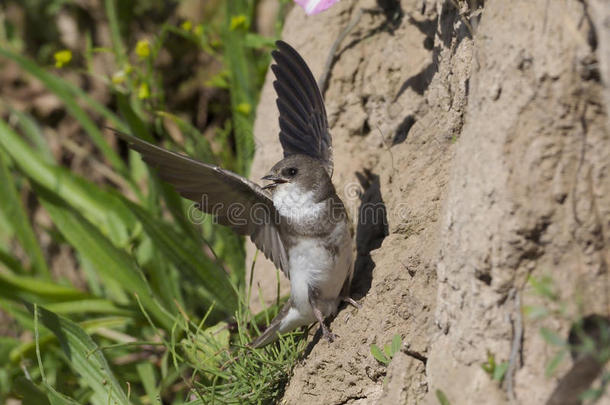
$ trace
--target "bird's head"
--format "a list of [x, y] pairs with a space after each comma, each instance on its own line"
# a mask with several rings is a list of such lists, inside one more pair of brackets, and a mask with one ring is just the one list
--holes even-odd
[[329, 176], [321, 161], [305, 155], [291, 155], [286, 157], [273, 166], [269, 172], [261, 178], [272, 182], [262, 188], [267, 189], [274, 193], [284, 188], [297, 188], [303, 191], [312, 191], [318, 195], [319, 199], [323, 199], [329, 196], [334, 190]]

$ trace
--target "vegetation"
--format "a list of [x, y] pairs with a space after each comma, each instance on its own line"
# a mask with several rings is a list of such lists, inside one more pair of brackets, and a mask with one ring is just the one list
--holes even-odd
[[481, 365], [482, 368], [493, 380], [501, 383], [503, 380], [506, 372], [508, 368], [509, 363], [510, 362], [506, 361], [499, 363], [496, 362], [495, 355], [489, 351], [487, 351], [487, 361]]
[[[254, 317], [247, 309], [252, 287], [246, 285], [244, 240], [202, 215], [195, 220], [193, 207], [145, 166], [138, 154], [127, 150], [104, 127], [109, 126], [246, 175], [254, 152], [253, 123], [255, 108], [274, 40], [255, 31], [255, 0], [162, 2], [157, 0], [105, 1], [98, 5], [67, 0], [7, 2], [0, 9], [0, 85], [5, 96], [0, 104], [0, 310], [3, 319], [0, 336], [0, 402], [12, 396], [28, 404], [90, 403], [95, 404], [266, 403], [277, 398], [303, 343], [296, 334], [282, 338], [278, 345], [255, 351], [245, 345], [275, 313], [278, 305]], [[283, 2], [275, 28], [278, 33], [287, 2]]]
[[[561, 298], [551, 277], [546, 275], [538, 278], [531, 276], [528, 281], [533, 293], [542, 300], [543, 305], [525, 307], [524, 312], [531, 320], [540, 321], [548, 318], [562, 320], [571, 325], [569, 335], [565, 338], [549, 328], [543, 326], [539, 328], [539, 333], [546, 343], [554, 350], [555, 354], [545, 367], [545, 375], [550, 376], [555, 375], [559, 367], [571, 356], [573, 361], [572, 370], [566, 374], [558, 385], [558, 391], [564, 385], [579, 396], [578, 400], [586, 400], [593, 404], [603, 396], [610, 381], [610, 372], [604, 367], [610, 360], [610, 321], [607, 317], [596, 314], [587, 314], [576, 299], [576, 305]], [[590, 388], [594, 380], [599, 382]]]
[[392, 340], [390, 344], [385, 344], [383, 350], [375, 344], [371, 344], [370, 349], [371, 353], [376, 360], [383, 365], [388, 366], [395, 355], [395, 354], [401, 350], [402, 340], [399, 334], [394, 335]]

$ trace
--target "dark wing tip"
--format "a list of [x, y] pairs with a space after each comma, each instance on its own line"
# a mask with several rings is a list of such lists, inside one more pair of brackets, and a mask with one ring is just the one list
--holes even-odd
[[117, 137], [127, 143], [128, 146], [132, 148], [135, 146], [140, 145], [138, 144], [148, 143], [148, 142], [133, 135], [123, 132], [111, 127], [105, 126], [104, 128], [109, 130], [113, 132]]
[[104, 129], [110, 130], [111, 131], [120, 138], [126, 141], [132, 137], [132, 135], [127, 134], [116, 129], [108, 126], [104, 126]]
[[[272, 83], [282, 105], [278, 104], [280, 111], [280, 138], [284, 151], [284, 156], [295, 154], [305, 154], [321, 160], [331, 167], [332, 163], [332, 153], [331, 149], [332, 141], [330, 136], [323, 98], [313, 74], [304, 59], [294, 48], [284, 41], [278, 40], [276, 43], [277, 49], [271, 52], [274, 62], [270, 67], [277, 79]], [[286, 138], [292, 138], [289, 142]], [[289, 127], [287, 123], [292, 123]]]

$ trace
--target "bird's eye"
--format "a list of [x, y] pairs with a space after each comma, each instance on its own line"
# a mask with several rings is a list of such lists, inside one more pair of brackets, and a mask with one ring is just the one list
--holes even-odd
[[296, 175], [298, 171], [296, 168], [289, 168], [285, 170], [285, 172], [288, 176], [292, 177]]

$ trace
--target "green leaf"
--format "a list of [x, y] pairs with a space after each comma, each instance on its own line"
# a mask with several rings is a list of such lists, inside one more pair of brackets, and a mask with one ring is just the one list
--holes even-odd
[[222, 70], [221, 71], [214, 75], [209, 78], [206, 82], [206, 86], [219, 88], [222, 89], [229, 89], [228, 72], [229, 71]]
[[277, 38], [274, 38], [265, 36], [251, 32], [245, 34], [245, 39], [244, 43], [246, 47], [258, 49], [264, 47], [271, 48], [275, 48], [275, 42]]
[[58, 392], [49, 384], [43, 383], [46, 393], [51, 405], [79, 405], [79, 403], [73, 399], [65, 395]]
[[566, 341], [556, 334], [556, 333], [545, 327], [541, 327], [543, 328], [540, 328], [540, 332], [544, 340], [551, 345], [563, 347], [567, 345]]
[[57, 337], [62, 349], [74, 371], [80, 375], [85, 383], [93, 390], [98, 398], [109, 404], [129, 404], [127, 397], [118, 381], [113, 374], [107, 361], [98, 346], [80, 326], [66, 318], [57, 315], [43, 308], [27, 304], [29, 311], [39, 316], [41, 322]]
[[559, 365], [563, 360], [567, 352], [567, 350], [560, 350], [559, 352], [555, 354], [555, 355], [547, 365], [545, 369], [545, 374], [548, 378], [548, 376], [552, 376]]
[[[91, 334], [95, 334], [99, 331], [111, 328], [125, 328], [132, 318], [116, 317], [106, 317], [102, 318], [96, 318], [80, 322], [79, 326], [87, 333]], [[21, 344], [11, 350], [9, 356], [9, 360], [11, 364], [18, 364], [25, 358], [31, 356], [35, 349], [35, 341], [30, 341]], [[40, 331], [38, 343], [41, 348], [45, 347], [56, 340], [55, 336], [45, 329]], [[19, 312], [19, 323], [33, 332], [34, 328], [30, 313], [24, 310], [22, 311], [27, 315], [29, 324], [21, 319], [24, 315]], [[13, 315], [17, 312], [13, 309], [10, 313]]]
[[438, 388], [435, 392], [437, 398], [440, 404], [441, 405], [450, 405], [450, 403], [447, 397], [443, 391], [439, 389]]
[[113, 315], [120, 316], [124, 316], [133, 318], [136, 314], [135, 310], [126, 309], [118, 306], [110, 300], [98, 298], [87, 298], [85, 299], [62, 302], [49, 303], [45, 305], [47, 309], [59, 314], [97, 314], [109, 316]]
[[126, 60], [127, 55], [123, 43], [120, 32], [119, 25], [118, 17], [117, 16], [115, 0], [105, 0], [105, 7], [110, 29], [112, 43], [115, 57], [120, 65], [123, 65]]
[[9, 106], [11, 118], [16, 118], [19, 127], [24, 135], [44, 160], [48, 163], [55, 163], [55, 159], [51, 151], [47, 141], [42, 132], [42, 130], [36, 121], [28, 114], [18, 110], [14, 109]]
[[150, 363], [143, 362], [136, 365], [136, 369], [144, 387], [146, 393], [148, 397], [148, 403], [157, 405], [161, 405], [160, 397], [159, 388], [156, 381], [155, 374], [154, 366]]
[[401, 335], [397, 334], [393, 336], [393, 337], [391, 345], [391, 353], [392, 357], [398, 352], [400, 351], [402, 344], [402, 340]]
[[[154, 142], [154, 139], [148, 130], [145, 124], [135, 112], [131, 106], [129, 102], [129, 97], [121, 92], [116, 93], [118, 107], [120, 112], [124, 118], [127, 122], [132, 133], [139, 138], [143, 139], [148, 142]], [[106, 0], [111, 1], [113, 0]]]
[[494, 368], [493, 373], [493, 377], [492, 375], [493, 380], [500, 382], [502, 381], [504, 377], [509, 365], [509, 364], [508, 360], [499, 364]]
[[16, 185], [8, 167], [8, 163], [2, 153], [0, 153], [0, 192], [3, 202], [0, 209], [2, 209], [6, 217], [10, 222], [23, 249], [28, 255], [38, 275], [45, 278], [50, 278], [50, 273], [43, 254], [25, 210], [19, 197]]
[[34, 405], [51, 405], [45, 393], [33, 383], [29, 380], [24, 377], [20, 376], [15, 379], [14, 385], [14, 389], [17, 394], [21, 397], [23, 404]]
[[68, 206], [56, 195], [39, 187], [35, 187], [44, 207], [48, 211], [56, 226], [72, 246], [85, 258], [90, 262], [100, 275], [116, 280], [124, 289], [132, 294], [137, 294], [143, 305], [165, 329], [171, 329], [173, 322], [173, 317], [159, 303], [131, 257], [124, 251], [117, 248], [93, 225], [72, 208]]
[[27, 274], [26, 270], [23, 268], [21, 264], [17, 259], [0, 247], [0, 262], [8, 269], [12, 270], [13, 273], [22, 274]]
[[493, 375], [494, 371], [496, 367], [495, 357], [494, 354], [487, 350], [487, 362], [482, 364], [481, 366], [483, 370], [489, 374], [490, 376]]
[[40, 303], [66, 301], [81, 299], [88, 295], [74, 288], [62, 286], [52, 282], [40, 280], [32, 277], [12, 275], [7, 273], [0, 273], [0, 293], [3, 297], [15, 300], [23, 300]]
[[579, 396], [581, 401], [593, 404], [600, 399], [603, 394], [604, 394], [605, 390], [601, 388], [590, 388], [586, 390]]
[[[0, 293], [0, 308], [18, 322], [21, 328], [25, 330], [33, 331], [34, 328], [31, 316], [27, 310], [23, 306], [21, 302], [17, 303], [19, 302], [4, 298]], [[14, 359], [11, 355], [11, 361]]]
[[374, 344], [373, 343], [370, 347], [370, 349], [371, 353], [376, 360], [381, 363], [387, 366], [388, 365], [390, 361], [389, 360], [378, 346]]
[[10, 352], [20, 344], [20, 341], [15, 338], [3, 336], [0, 336], [0, 364], [5, 365], [9, 361], [10, 357]]
[[[167, 208], [174, 219], [182, 229], [185, 234], [189, 235], [192, 240], [200, 244], [205, 242], [200, 232], [190, 220], [187, 216], [188, 211], [186, 207], [190, 207], [192, 202], [188, 200], [183, 199], [170, 184], [159, 180], [160, 192], [165, 202]], [[217, 249], [213, 249], [216, 254], [218, 254]]]
[[531, 276], [528, 279], [530, 284], [534, 289], [537, 294], [548, 299], [555, 302], [558, 298], [557, 294], [553, 290], [553, 279], [549, 276], [545, 276], [538, 278]]
[[392, 358], [392, 355], [391, 348], [390, 344], [385, 344], [383, 350], [384, 353], [389, 360], [393, 359]]
[[547, 308], [540, 306], [524, 306], [524, 312], [527, 317], [534, 320], [543, 318], [549, 315], [549, 310]]
[[229, 68], [230, 76], [229, 87], [231, 102], [232, 116], [235, 134], [236, 161], [238, 166], [234, 169], [240, 174], [247, 176], [254, 153], [253, 122], [253, 114], [244, 114], [239, 112], [241, 105], [254, 106], [255, 98], [252, 80], [253, 75], [252, 66], [249, 62], [254, 59], [251, 54], [252, 49], [246, 48], [242, 31], [229, 29], [231, 19], [236, 16], [251, 15], [251, 4], [242, 0], [226, 2], [225, 27], [223, 32], [224, 50], [224, 59]]

